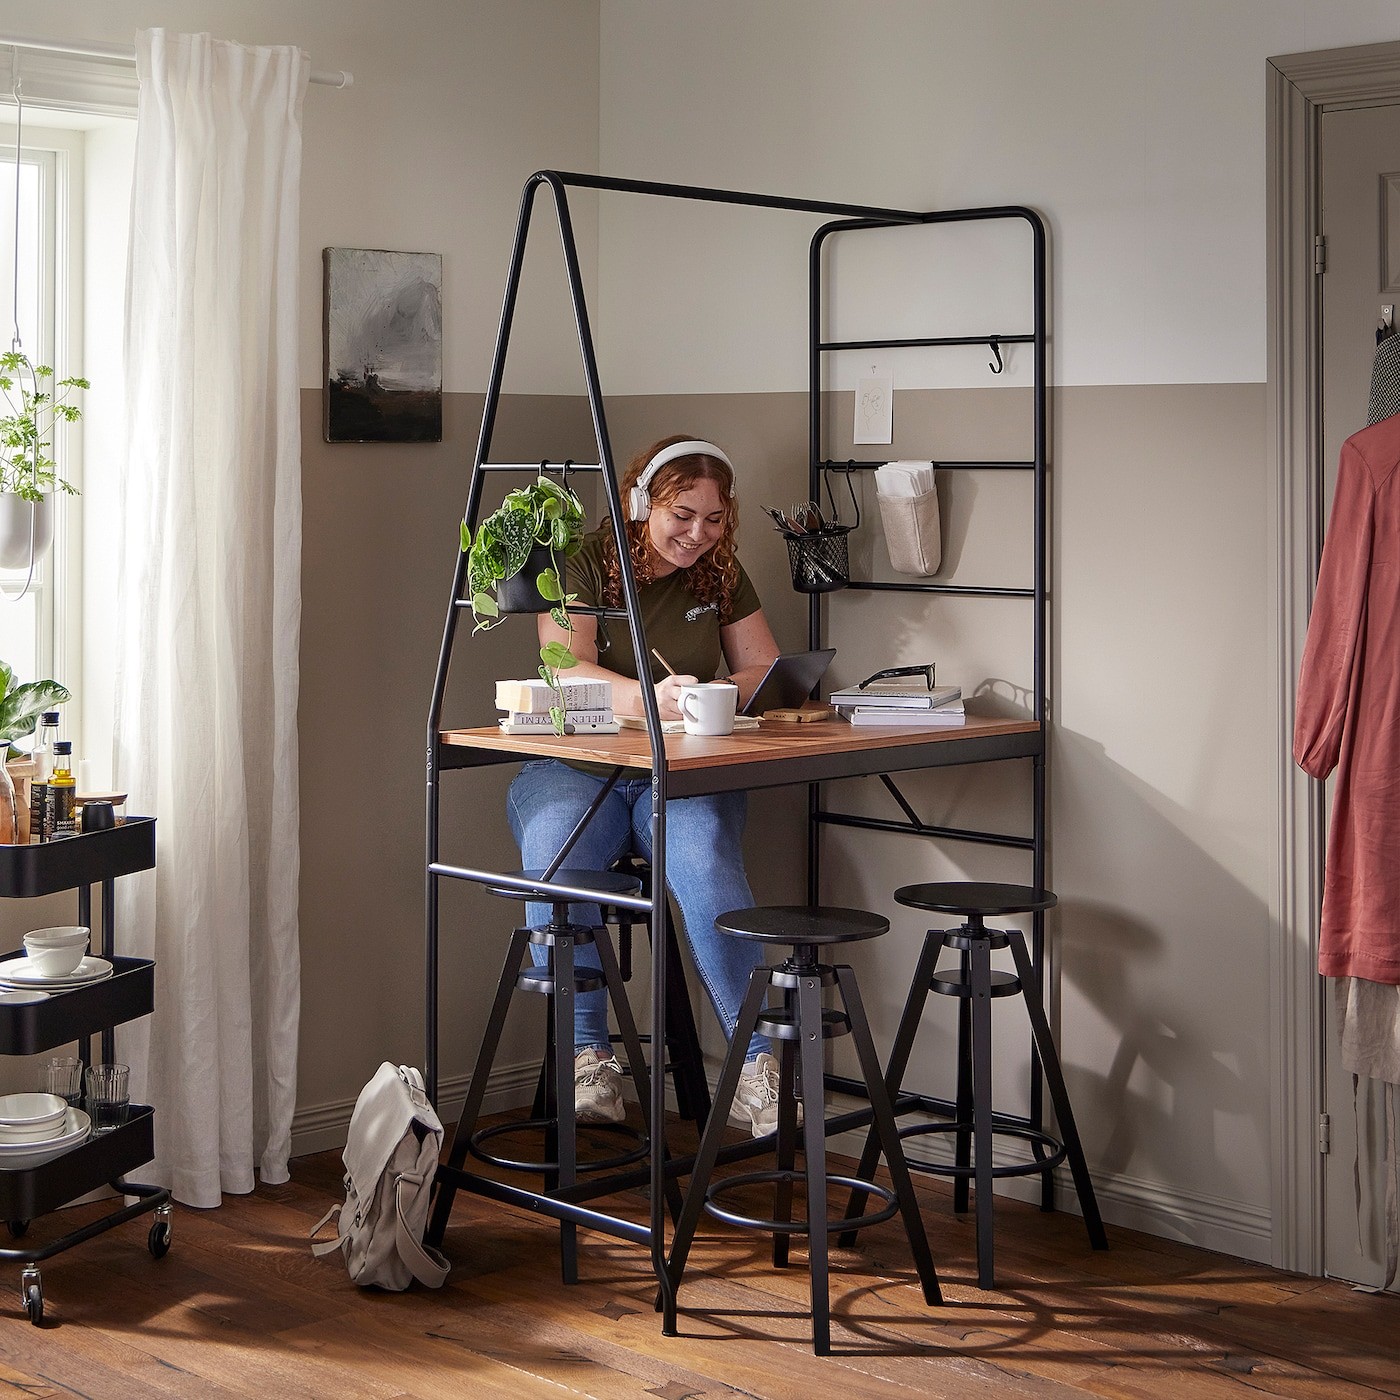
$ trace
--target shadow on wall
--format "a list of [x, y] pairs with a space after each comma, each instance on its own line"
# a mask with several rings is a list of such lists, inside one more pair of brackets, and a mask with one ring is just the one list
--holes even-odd
[[[1056, 1022], [1072, 1100], [1093, 1170], [1150, 1184], [1160, 1194], [1268, 1206], [1269, 1071], [1264, 1047], [1268, 1040], [1267, 904], [1212, 852], [1207, 817], [1177, 805], [1107, 757], [1103, 745], [1062, 728], [1052, 731], [1052, 884], [1061, 898], [1049, 928], [1057, 951]], [[1185, 1238], [1199, 1234], [1183, 1222]]]

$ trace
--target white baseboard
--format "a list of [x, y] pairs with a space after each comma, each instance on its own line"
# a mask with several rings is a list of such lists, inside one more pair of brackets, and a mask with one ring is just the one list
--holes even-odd
[[[344, 1148], [355, 1102], [353, 1098], [298, 1111], [292, 1122], [292, 1157]], [[524, 1064], [499, 1067], [491, 1074], [482, 1113], [490, 1114], [527, 1105], [532, 1101], [539, 1072], [538, 1061]], [[449, 1131], [459, 1116], [468, 1090], [470, 1075], [462, 1074], [440, 1080], [436, 1105], [439, 1116]]]
[[[1181, 1191], [1172, 1186], [1122, 1174], [1092, 1171], [1098, 1207], [1106, 1225], [1116, 1225], [1257, 1262], [1269, 1263], [1272, 1245], [1272, 1219], [1267, 1208], [1217, 1196]], [[298, 1112], [292, 1124], [292, 1155], [297, 1156], [343, 1148], [355, 1100], [349, 1099]], [[497, 1068], [491, 1076], [482, 1110], [488, 1114], [528, 1105], [533, 1099], [539, 1072], [537, 1061]], [[464, 1074], [440, 1081], [437, 1109], [449, 1129], [461, 1112], [470, 1077]], [[998, 1194], [1033, 1203], [1040, 1202], [1039, 1176], [1001, 1179], [997, 1184]], [[915, 1151], [931, 1161], [952, 1161], [952, 1137], [939, 1133], [923, 1140]], [[1078, 1214], [1077, 1201], [1068, 1169], [1062, 1164], [1055, 1173], [1057, 1207]], [[830, 1150], [858, 1160], [866, 1137], [862, 1129], [830, 1137]], [[1017, 1139], [1001, 1139], [997, 1146], [998, 1161], [1030, 1162], [1030, 1146]], [[858, 1107], [858, 1100], [831, 1094], [828, 1109], [836, 1113]], [[707, 1064], [712, 1092], [718, 1069]], [[668, 1106], [674, 1111], [673, 1095], [668, 1084]]]
[[[1166, 1184], [1090, 1168], [1095, 1196], [1103, 1222], [1254, 1261], [1269, 1263], [1272, 1244], [1272, 1223], [1269, 1208], [1201, 1193], [1185, 1192]], [[1038, 1175], [998, 1179], [996, 1193], [1035, 1204], [1040, 1202], [1040, 1179]], [[911, 1151], [933, 1162], [952, 1162], [953, 1142], [950, 1133], [927, 1136]], [[1062, 1163], [1054, 1172], [1056, 1208], [1079, 1215], [1077, 1198], [1068, 1168]], [[1001, 1138], [996, 1145], [997, 1163], [1028, 1163], [1033, 1159], [1029, 1144], [1015, 1138]], [[829, 1139], [831, 1150], [858, 1160], [865, 1142], [864, 1129], [836, 1135]], [[857, 1100], [834, 1094], [829, 1099], [829, 1111], [838, 1112], [858, 1107]], [[901, 1127], [917, 1120], [915, 1114], [901, 1118]]]

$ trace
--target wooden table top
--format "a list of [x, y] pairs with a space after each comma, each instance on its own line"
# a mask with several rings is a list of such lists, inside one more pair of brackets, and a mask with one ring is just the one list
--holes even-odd
[[[925, 729], [897, 726], [855, 727], [840, 721], [801, 724], [761, 721], [759, 728], [720, 737], [669, 734], [664, 736], [668, 790], [678, 795], [692, 791], [769, 786], [819, 778], [1026, 756], [1042, 751], [1041, 725], [1034, 720], [969, 717], [964, 725]], [[615, 735], [504, 734], [497, 726], [441, 731], [444, 767], [528, 757], [548, 757], [649, 771], [653, 768], [650, 744], [646, 730], [626, 729]], [[471, 756], [458, 752], [465, 749], [483, 751]]]

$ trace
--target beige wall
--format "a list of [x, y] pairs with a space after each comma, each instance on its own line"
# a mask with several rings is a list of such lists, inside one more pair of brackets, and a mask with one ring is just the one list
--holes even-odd
[[[1276, 925], [1278, 770], [1286, 758], [1268, 647], [1275, 610], [1264, 420], [1264, 111], [1258, 78], [1270, 53], [1396, 37], [1395, 12], [1369, 3], [1030, 3], [717, 3], [696, 8], [601, 0], [601, 155], [605, 169], [651, 178], [919, 208], [1024, 203], [1039, 209], [1050, 231], [1052, 434], [1051, 878], [1064, 903], [1053, 917], [1055, 1007], [1069, 1082], [1106, 1217], [1256, 1258], [1271, 1257], [1279, 1202], [1270, 1199], [1270, 949]], [[606, 386], [664, 404], [678, 425], [723, 393], [752, 442], [756, 412], [787, 428], [786, 457], [744, 462], [743, 492], [782, 501], [805, 489], [805, 436], [796, 407], [806, 376], [806, 240], [812, 220], [616, 197], [600, 207]], [[927, 253], [924, 232], [897, 232], [875, 256], [833, 259], [835, 336], [967, 333], [1023, 328], [1024, 256], [1011, 240], [958, 234]], [[944, 675], [1016, 705], [1031, 677], [1024, 603], [849, 594], [828, 607], [839, 682], [892, 660], [937, 660]], [[944, 356], [874, 354], [895, 377], [896, 456], [1027, 455], [1026, 353], [996, 382], [973, 349]], [[840, 830], [825, 838], [830, 893], [892, 914], [896, 936], [864, 953], [873, 1016], [888, 1035], [907, 979], [918, 925], [891, 904], [897, 885], [941, 874], [1016, 878], [1029, 872], [1014, 854]], [[961, 582], [1027, 582], [1028, 483], [987, 473], [941, 480], [949, 575]], [[1027, 831], [1025, 774], [1008, 766], [922, 776], [900, 784], [928, 820]], [[929, 1087], [947, 1089], [948, 1028], [931, 1012], [915, 1069]], [[998, 1088], [1009, 1104], [1023, 1096], [1024, 1033], [1000, 1039]], [[771, 532], [749, 534], [744, 558], [769, 576], [791, 608]], [[894, 814], [880, 787], [851, 785], [832, 804]], [[828, 419], [832, 455], [842, 456], [849, 397], [837, 393]], [[844, 391], [867, 364], [831, 365], [826, 387]], [[858, 551], [878, 571], [883, 550], [872, 521]]]
[[[383, 1059], [422, 1064], [426, 722], [470, 474], [462, 443], [474, 439], [482, 396], [450, 394], [445, 399], [444, 444], [413, 449], [365, 444], [350, 450], [320, 442], [321, 392], [308, 390], [303, 396], [304, 506], [301, 731], [303, 1005], [297, 1124], [299, 1150], [342, 1137], [354, 1096]], [[519, 909], [457, 882], [443, 882], [442, 1075], [450, 1090], [469, 1068], [487, 992], [494, 987], [493, 954]], [[503, 790], [511, 769], [491, 769], [475, 775], [449, 774], [444, 782], [442, 858], [490, 869], [515, 869], [519, 860], [503, 818]], [[461, 630], [444, 719], [450, 726], [491, 722], [494, 677], [532, 674], [538, 660], [524, 619], [471, 639], [469, 617]], [[503, 405], [497, 440], [501, 453], [541, 454], [544, 443], [583, 460], [588, 455], [592, 429], [580, 399], [522, 396]], [[514, 1041], [501, 1063], [515, 1063]]]

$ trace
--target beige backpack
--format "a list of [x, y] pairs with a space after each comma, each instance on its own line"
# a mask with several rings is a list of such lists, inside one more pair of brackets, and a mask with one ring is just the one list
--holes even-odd
[[[346, 1199], [340, 1209], [336, 1240], [311, 1244], [317, 1257], [342, 1249], [352, 1280], [361, 1285], [403, 1291], [414, 1278], [428, 1287], [441, 1287], [450, 1267], [443, 1255], [422, 1243], [443, 1136], [442, 1124], [426, 1096], [420, 1071], [384, 1062], [362, 1091], [354, 1107], [344, 1154]], [[334, 1206], [310, 1233], [313, 1240], [336, 1213]]]

